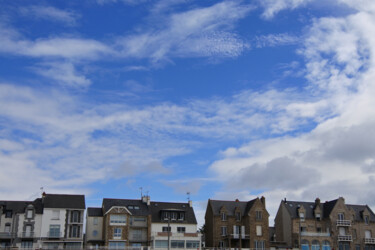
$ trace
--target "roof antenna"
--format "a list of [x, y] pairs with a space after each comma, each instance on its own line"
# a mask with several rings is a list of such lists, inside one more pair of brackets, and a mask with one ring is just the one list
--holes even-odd
[[141, 199], [143, 196], [143, 187], [138, 188], [141, 190]]
[[41, 194], [45, 193], [44, 192], [44, 188], [42, 187], [40, 187]]
[[187, 200], [190, 201], [190, 194], [189, 190], [186, 194], [187, 196]]

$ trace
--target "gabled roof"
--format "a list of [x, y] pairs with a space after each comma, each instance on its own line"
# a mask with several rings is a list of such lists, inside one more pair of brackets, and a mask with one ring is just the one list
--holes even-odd
[[[161, 222], [165, 223], [165, 222], [161, 217], [161, 212], [164, 211], [181, 211], [185, 212], [185, 220], [183, 221], [177, 221], [178, 223], [197, 224], [197, 222], [194, 211], [192, 207], [190, 207], [189, 203], [183, 203], [163, 202], [151, 202], [150, 206], [151, 210], [151, 219], [153, 223]], [[173, 221], [170, 222], [173, 223]]]
[[242, 201], [236, 201], [216, 200], [209, 200], [210, 205], [211, 203], [212, 210], [214, 215], [220, 215], [220, 208], [225, 207], [228, 212], [227, 215], [232, 216], [234, 216], [235, 210], [238, 207], [240, 210], [242, 215], [244, 215], [248, 213], [254, 204], [257, 199], [257, 198], [246, 202]]
[[58, 194], [45, 194], [43, 201], [44, 208], [56, 208], [77, 209], [85, 209], [85, 199], [84, 195], [78, 195]]
[[363, 211], [367, 209], [369, 211], [370, 215], [369, 219], [370, 219], [371, 222], [375, 222], [375, 215], [373, 211], [366, 205], [352, 205], [348, 204], [347, 206], [352, 209], [354, 210], [355, 214], [355, 220], [358, 221], [364, 221], [363, 214], [362, 216]]
[[100, 208], [96, 207], [88, 207], [87, 210], [87, 215], [91, 217], [102, 217], [103, 215], [102, 208], [98, 207]]
[[[104, 198], [103, 201], [102, 206], [103, 210], [103, 214], [107, 213], [112, 207], [125, 207], [130, 211], [133, 216], [146, 216], [150, 214], [150, 209], [148, 205], [140, 200], [128, 199], [118, 199]], [[133, 209], [136, 207], [140, 208], [138, 209]]]
[[33, 201], [0, 201], [0, 206], [4, 207], [3, 208], [3, 212], [5, 212], [7, 210], [11, 210], [13, 214], [14, 213], [24, 213], [28, 205], [33, 205], [33, 206], [35, 210], [36, 214], [41, 214], [43, 213], [43, 209], [41, 199], [39, 198]]

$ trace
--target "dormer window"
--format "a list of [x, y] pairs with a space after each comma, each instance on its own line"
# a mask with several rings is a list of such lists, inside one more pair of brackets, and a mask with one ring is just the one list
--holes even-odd
[[26, 218], [28, 219], [32, 219], [33, 217], [33, 210], [32, 209], [28, 209], [26, 212]]
[[256, 220], [262, 220], [262, 211], [256, 211]]
[[185, 215], [182, 211], [181, 213], [180, 211], [178, 220], [184, 220], [185, 219]]
[[227, 219], [226, 213], [224, 212], [222, 212], [221, 215], [221, 219], [222, 221], [226, 221]]
[[321, 214], [320, 213], [316, 213], [315, 218], [316, 216], [316, 220], [320, 221], [321, 219]]
[[367, 216], [364, 216], [364, 220], [366, 225], [370, 224], [369, 223], [369, 216], [365, 215]]
[[301, 221], [304, 221], [305, 219], [305, 214], [302, 212], [300, 212], [299, 215]]
[[12, 211], [6, 211], [5, 214], [5, 218], [12, 218]]
[[177, 218], [177, 213], [176, 212], [172, 212], [171, 215], [171, 220], [176, 220]]
[[344, 220], [344, 218], [345, 218], [343, 213], [339, 213], [338, 216], [338, 220]]
[[235, 217], [236, 215], [236, 220], [239, 221], [241, 220], [241, 213], [240, 212], [236, 212]]

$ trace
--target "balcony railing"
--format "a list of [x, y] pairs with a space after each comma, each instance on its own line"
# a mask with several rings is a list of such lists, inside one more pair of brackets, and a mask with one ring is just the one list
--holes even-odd
[[367, 244], [375, 244], [375, 238], [364, 238], [364, 243]]
[[19, 237], [26, 238], [33, 238], [34, 236], [34, 232], [21, 232], [17, 235], [19, 235]]
[[13, 238], [17, 235], [15, 233], [5, 232], [0, 232], [0, 238], [4, 239], [5, 238]]
[[47, 233], [48, 237], [53, 238], [61, 238], [62, 236], [62, 232], [50, 231]]
[[301, 232], [301, 236], [306, 236], [321, 237], [330, 237], [330, 233], [328, 232], [322, 233], [324, 232]]
[[351, 226], [351, 221], [349, 220], [337, 220], [336, 225], [337, 226]]
[[340, 235], [342, 236], [338, 236], [338, 241], [352, 241], [352, 235]]

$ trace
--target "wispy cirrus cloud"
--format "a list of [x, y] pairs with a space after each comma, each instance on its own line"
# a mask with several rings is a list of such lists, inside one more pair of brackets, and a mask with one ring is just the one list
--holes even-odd
[[273, 34], [258, 36], [255, 39], [255, 43], [257, 48], [270, 47], [280, 46], [289, 45], [293, 45], [298, 43], [302, 40], [296, 36], [291, 35], [284, 33], [280, 34]]
[[239, 38], [231, 30], [235, 22], [246, 16], [253, 8], [253, 6], [242, 4], [242, 2], [226, 1], [207, 7], [193, 9], [185, 12], [171, 14], [166, 20], [162, 28], [155, 28], [136, 35], [131, 35], [118, 40], [118, 45], [122, 48], [122, 52], [125, 56], [139, 58], [149, 58], [155, 62], [166, 59], [169, 57], [208, 57], [212, 56], [227, 57], [236, 57], [249, 47], [247, 43]]
[[56, 8], [52, 6], [34, 5], [30, 6], [25, 6], [20, 8], [19, 10], [20, 14], [25, 16], [29, 16], [33, 18], [45, 20], [50, 21], [54, 21], [63, 23], [71, 26], [76, 25], [76, 22], [79, 17], [80, 16], [73, 11], [67, 10], [63, 10]]

